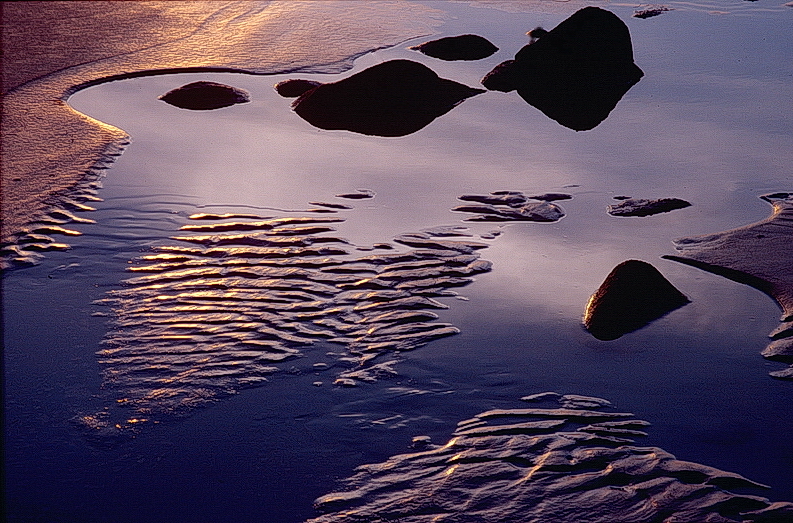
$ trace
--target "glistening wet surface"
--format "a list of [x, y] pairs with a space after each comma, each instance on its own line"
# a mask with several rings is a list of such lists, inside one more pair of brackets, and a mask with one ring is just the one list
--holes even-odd
[[[413, 134], [391, 138], [317, 129], [296, 115], [271, 86], [290, 77], [332, 82], [391, 59], [420, 61], [441, 76], [475, 88], [483, 75], [527, 44], [526, 31], [540, 25], [550, 29], [570, 14], [517, 13], [453, 4], [446, 6], [461, 18], [444, 26], [445, 35], [479, 33], [501, 49], [491, 57], [471, 62], [445, 62], [405, 49], [425, 38], [363, 57], [344, 75], [284, 75], [186, 74], [124, 80], [87, 89], [69, 99], [74, 108], [127, 131], [133, 140], [98, 185], [90, 180], [71, 206], [31, 236], [30, 245], [63, 244], [32, 267], [6, 274], [4, 281], [9, 496], [21, 520], [145, 521], [301, 521], [317, 515], [310, 504], [363, 463], [378, 463], [408, 450], [414, 435], [445, 443], [459, 421], [494, 408], [514, 409], [516, 398], [546, 389], [605, 398], [653, 425], [643, 442], [689, 461], [729, 471], [773, 487], [760, 493], [771, 500], [793, 500], [790, 383], [767, 375], [788, 366], [761, 358], [780, 313], [772, 301], [756, 290], [659, 257], [675, 253], [672, 239], [721, 231], [766, 218], [771, 208], [757, 196], [790, 190], [791, 115], [781, 109], [790, 97], [789, 12], [735, 3], [736, 12], [726, 17], [683, 6], [647, 20], [631, 18], [632, 8], [610, 7], [630, 28], [636, 63], [645, 73], [597, 128], [577, 133], [553, 121], [512, 93], [488, 92], [469, 98]], [[613, 267], [629, 258], [651, 262], [692, 303], [616, 341], [599, 342], [579, 326], [586, 302]], [[248, 91], [252, 102], [212, 111], [188, 112], [156, 99], [166, 92], [194, 81], [213, 81]], [[693, 205], [648, 217], [612, 217], [605, 211], [623, 195], [637, 199], [681, 198]], [[510, 216], [528, 202], [554, 209], [549, 220], [470, 221], [479, 216]], [[532, 198], [546, 193], [570, 195], [570, 199]]]

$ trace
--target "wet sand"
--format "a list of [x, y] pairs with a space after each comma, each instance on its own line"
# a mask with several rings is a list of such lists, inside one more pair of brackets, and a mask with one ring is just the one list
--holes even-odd
[[[56, 154], [44, 152], [41, 157], [34, 159], [36, 161], [45, 161], [41, 158], [47, 158], [47, 153], [53, 156], [46, 161], [52, 162], [47, 165], [62, 165], [58, 162], [73, 162], [68, 164], [72, 170], [67, 172], [73, 172], [76, 178], [83, 180], [86, 179], [84, 175], [86, 171], [91, 169], [91, 166], [97, 166], [94, 168], [100, 170], [107, 165], [107, 154], [118, 154], [128, 139], [125, 133], [121, 132], [117, 129], [97, 122], [87, 117], [82, 116], [72, 110], [61, 100], [57, 106], [57, 109], [47, 106], [45, 109], [44, 103], [36, 102], [30, 107], [34, 107], [33, 111], [37, 110], [42, 112], [36, 114], [44, 114], [54, 116], [54, 120], [63, 119], [59, 124], [52, 123], [55, 126], [59, 125], [65, 129], [79, 129], [79, 125], [83, 125], [86, 134], [68, 136], [68, 140], [74, 139], [78, 141], [78, 146], [72, 153], [60, 152]], [[269, 249], [268, 253], [275, 249], [287, 248], [280, 245], [256, 245], [252, 246], [247, 243], [240, 245], [236, 245], [241, 237], [247, 242], [250, 237], [259, 234], [255, 232], [250, 232], [248, 222], [242, 226], [238, 223], [231, 229], [227, 230], [219, 228], [212, 228], [220, 225], [212, 222], [220, 218], [204, 217], [206, 224], [194, 225], [182, 229], [183, 236], [179, 237], [179, 241], [186, 241], [194, 243], [199, 247], [204, 246], [201, 242], [202, 236], [207, 235], [211, 235], [224, 240], [229, 243], [219, 250], [226, 250], [241, 249], [247, 252]], [[173, 282], [169, 281], [167, 283], [175, 286], [182, 284], [177, 281], [179, 276], [178, 272], [185, 269], [183, 267], [173, 266], [169, 266], [161, 264], [155, 264], [156, 259], [150, 259], [136, 266], [139, 271], [148, 274], [139, 278], [135, 278], [135, 281], [127, 282], [132, 284], [128, 290], [128, 296], [121, 296], [120, 293], [117, 297], [121, 299], [131, 297], [134, 305], [141, 306], [149, 296], [145, 296], [146, 286], [150, 282], [161, 283], [166, 280], [170, 276], [176, 276]], [[50, 185], [44, 190], [40, 190], [39, 194], [35, 190], [31, 189], [30, 194], [30, 202], [41, 200], [43, 206], [41, 212], [45, 214], [52, 205], [57, 205], [64, 193], [63, 191], [60, 192], [56, 189], [51, 189], [50, 186], [55, 182], [67, 181], [62, 180], [60, 176], [51, 177], [47, 175], [47, 171], [35, 171], [41, 173], [41, 176], [30, 179], [31, 186], [35, 189], [34, 185], [39, 184]], [[333, 287], [339, 287], [336, 289], [325, 289], [335, 296], [342, 293], [349, 294], [350, 291], [341, 287], [345, 284], [346, 275], [344, 277], [344, 271], [348, 271], [353, 275], [360, 272], [365, 272], [365, 269], [371, 269], [371, 267], [363, 268], [359, 259], [357, 262], [349, 261], [340, 262], [338, 266], [344, 269], [340, 275], [331, 271], [327, 271], [331, 274], [333, 282], [340, 281], [340, 284], [333, 283]], [[188, 17], [189, 23], [195, 23], [194, 30], [188, 31], [184, 33], [178, 33], [183, 36], [178, 37], [183, 39], [188, 42], [194, 36], [189, 36], [195, 34], [218, 22], [219, 18], [216, 16], [213, 18], [219, 11], [215, 11], [212, 15], [205, 13], [196, 13], [194, 18]], [[121, 361], [123, 357], [130, 356], [135, 356], [135, 347], [123, 347], [131, 352], [127, 354], [118, 353], [116, 359], [113, 354], [108, 354], [108, 359], [100, 363], [107, 368], [121, 368], [133, 375], [137, 370], [134, 364], [125, 361]], [[118, 341], [125, 342], [124, 336], [128, 334], [138, 334], [141, 327], [149, 328], [150, 326], [135, 323], [135, 319], [131, 314], [127, 319], [132, 321], [124, 325], [121, 325], [118, 329], [110, 333], [110, 337], [114, 337]], [[75, 71], [80, 70], [80, 74], [83, 74], [83, 67], [97, 67], [93, 70], [95, 74], [98, 70], [104, 70], [103, 67], [112, 75], [127, 75], [127, 71], [132, 69], [125, 69], [124, 66], [118, 66], [118, 68], [113, 69], [94, 61], [86, 65], [77, 66], [70, 74], [76, 74]], [[435, 323], [423, 324], [424, 321], [434, 319], [429, 311], [417, 310], [414, 322], [408, 322], [408, 325], [416, 325], [423, 327], [426, 325], [436, 325], [443, 329], [447, 325]], [[44, 79], [34, 80], [28, 84], [20, 85], [18, 89], [11, 90], [10, 100], [17, 92], [28, 92], [24, 90], [30, 85], [37, 85], [38, 92], [50, 92], [54, 95], [57, 90], [47, 91], [42, 91], [44, 84], [50, 81], [49, 77], [48, 79]], [[209, 256], [197, 256], [190, 255], [187, 262], [191, 264], [195, 262], [199, 265], [203, 265], [205, 269], [207, 265], [211, 266], [214, 262]], [[68, 84], [66, 76], [58, 76], [67, 74], [64, 72], [55, 72], [51, 78], [59, 79], [60, 86], [64, 87], [63, 94], [58, 96], [67, 97], [72, 90], [65, 86]], [[306, 241], [309, 249], [311, 242], [315, 241], [317, 236], [322, 231], [305, 231], [305, 237], [297, 238], [301, 241]], [[365, 199], [373, 196], [363, 192], [351, 193], [344, 195], [337, 195], [337, 197], [351, 199]], [[29, 205], [19, 205], [20, 213], [24, 219], [33, 220], [38, 219], [32, 215], [27, 210], [33, 208]], [[229, 362], [219, 361], [214, 370], [215, 374], [209, 377], [214, 380], [219, 376], [226, 372], [224, 365]], [[339, 376], [340, 379], [349, 379], [351, 382], [356, 381], [367, 381], [367, 375], [359, 374], [347, 376]], [[344, 333], [343, 325], [331, 325], [330, 331], [332, 335], [340, 338]], [[394, 320], [394, 325], [383, 323], [382, 329], [391, 329], [397, 324], [404, 325], [404, 318], [390, 318], [389, 316], [388, 321]], [[201, 4], [206, 7], [210, 7], [214, 9], [223, 6], [224, 9], [229, 6], [234, 7], [241, 7], [236, 3], [227, 3], [221, 4], [217, 3], [209, 4]], [[318, 328], [323, 324], [314, 322], [317, 329], [310, 332], [292, 333], [296, 335], [321, 336]], [[152, 51], [141, 48], [137, 48], [131, 51], [130, 57], [142, 53], [147, 56]], [[401, 266], [396, 268], [391, 267], [392, 270], [385, 273], [387, 276], [389, 272], [404, 272], [411, 271], [415, 272], [414, 268], [408, 268]], [[124, 61], [116, 54], [98, 60], [108, 60], [114, 63], [120, 63]], [[190, 383], [190, 379], [186, 381], [188, 386], [195, 385], [195, 390], [200, 390], [199, 381], [203, 377], [196, 373], [196, 378], [195, 383]], [[178, 45], [182, 45], [182, 41], [178, 44], [169, 39], [167, 44], [154, 43], [155, 47], [170, 46], [178, 47]], [[312, 296], [289, 296], [290, 301], [293, 297], [295, 302], [304, 302]], [[389, 369], [387, 365], [391, 361], [385, 361], [379, 369], [385, 374], [389, 374]], [[168, 318], [163, 318], [166, 320], [160, 325], [154, 326], [167, 330], [173, 326], [168, 324]], [[311, 204], [333, 208], [342, 204], [335, 203], [331, 204], [325, 203], [313, 203]], [[342, 248], [350, 248], [341, 240], [337, 242], [331, 241], [331, 246], [336, 245]], [[423, 238], [412, 237], [401, 239], [414, 243], [418, 240], [429, 240], [429, 238]], [[244, 369], [239, 373], [241, 383], [251, 376], [245, 375]], [[254, 263], [253, 265], [259, 265], [253, 269], [262, 270], [266, 269], [265, 263]], [[263, 219], [262, 217], [250, 216], [240, 217], [240, 219], [255, 220]], [[76, 186], [66, 184], [64, 191], [73, 194], [72, 188]], [[259, 375], [259, 373], [267, 375], [266, 367], [260, 367], [255, 374]], [[112, 45], [121, 45], [110, 37], [113, 43], [106, 44], [116, 51], [118, 50]], [[329, 64], [332, 67], [342, 67], [347, 64], [338, 62]], [[362, 298], [355, 297], [360, 302], [348, 302], [353, 306], [364, 303]], [[662, 456], [666, 461], [675, 463], [673, 457], [669, 456]], [[174, 19], [174, 24], [177, 26], [182, 23], [188, 23], [183, 20], [178, 20]], [[436, 275], [418, 274], [415, 278], [420, 281], [421, 276], [438, 276]], [[426, 331], [418, 331], [417, 339], [423, 337]], [[99, 420], [99, 423], [92, 428], [98, 428], [102, 426], [105, 420]], [[384, 271], [374, 271], [372, 275], [377, 274], [380, 279]], [[81, 171], [80, 169], [73, 166], [87, 165], [86, 170]], [[188, 10], [192, 4], [177, 4]], [[6, 155], [3, 155], [4, 168], [3, 171], [5, 176], [6, 171], [5, 167]], [[200, 58], [188, 63], [203, 63]], [[290, 239], [290, 241], [294, 241], [294, 235], [284, 235]], [[149, 64], [155, 63], [156, 57], [152, 56]], [[157, 35], [151, 35], [152, 42], [158, 39]], [[23, 176], [15, 176], [20, 179], [18, 183], [22, 184], [23, 180]], [[311, 41], [315, 37], [307, 38], [303, 35], [302, 39]], [[223, 62], [219, 58], [216, 63], [231, 63], [234, 61]], [[76, 163], [81, 159], [85, 159], [85, 164], [80, 164]], [[444, 261], [442, 256], [437, 260], [435, 259], [431, 260], [433, 263], [439, 260]], [[260, 22], [265, 23], [266, 20], [253, 17]], [[223, 219], [237, 218], [239, 217], [223, 216]], [[284, 329], [278, 333], [278, 336], [283, 337]], [[140, 403], [145, 404], [147, 398], [143, 397]], [[311, 61], [310, 57], [307, 50], [307, 63]], [[32, 100], [34, 97], [34, 91], [29, 91]], [[4, 179], [4, 198], [8, 193], [5, 192], [6, 187]], [[207, 318], [202, 318], [194, 317], [198, 321], [202, 321]], [[365, 48], [367, 44], [362, 41], [361, 48]], [[490, 202], [490, 205], [497, 205], [501, 202]], [[160, 64], [174, 63], [163, 60]], [[42, 195], [48, 194], [50, 197], [42, 199]], [[40, 109], [35, 109], [35, 104], [41, 105]], [[37, 151], [45, 150], [46, 146], [42, 145], [42, 149], [37, 149]], [[351, 354], [354, 348], [351, 344], [349, 344]], [[196, 65], [189, 67], [206, 67], [208, 66]], [[86, 71], [84, 78], [91, 77]], [[229, 227], [229, 224], [225, 223], [221, 227]], [[111, 394], [118, 391], [118, 389], [114, 391], [111, 386]], [[370, 3], [364, 3], [360, 2], [354, 5], [362, 4], [367, 5]], [[43, 123], [42, 128], [50, 129]], [[412, 247], [419, 248], [419, 245], [409, 245]], [[166, 360], [171, 357], [174, 355], [166, 355]], [[231, 331], [232, 337], [238, 334]], [[233, 11], [241, 16], [245, 16], [239, 12]], [[97, 15], [97, 19], [103, 19], [102, 16]], [[199, 20], [206, 21], [203, 26]], [[224, 69], [227, 65], [217, 66]], [[43, 141], [42, 144], [48, 144], [51, 142]], [[286, 350], [282, 352], [288, 355], [289, 351]], [[470, 479], [475, 476], [463, 476]], [[268, 241], [272, 240], [266, 233]], [[387, 356], [388, 352], [385, 347], [384, 351]], [[167, 13], [161, 16], [167, 18]], [[255, 71], [251, 70], [251, 72], [263, 72], [257, 70]], [[5, 126], [3, 130], [5, 136], [6, 132]], [[7, 225], [4, 226], [4, 236]], [[320, 271], [310, 271], [314, 274]], [[167, 5], [161, 9], [168, 9]], [[4, 213], [6, 212], [6, 208], [4, 204]], [[31, 153], [31, 158], [36, 155]], [[317, 219], [312, 214], [312, 219]], [[22, 223], [21, 228], [24, 228], [24, 223]], [[313, 16], [319, 16], [316, 12]], [[51, 85], [48, 89], [54, 89]], [[22, 143], [20, 140], [14, 143]], [[455, 275], [450, 277], [457, 277], [460, 275]], [[254, 289], [242, 289], [245, 290], [256, 290]], [[119, 389], [124, 390], [122, 385]], [[146, 18], [143, 14], [139, 16]], [[206, 15], [205, 19], [200, 17]], [[179, 316], [181, 322], [183, 317]], [[344, 356], [348, 356], [348, 354], [341, 354]], [[208, 67], [215, 67], [214, 64]], [[34, 71], [32, 74], [39, 74]], [[420, 270], [424, 271], [427, 270], [423, 268]], [[321, 25], [321, 21], [316, 23]], [[252, 63], [256, 59], [251, 59]], [[18, 121], [23, 121], [20, 117]], [[186, 299], [191, 299], [187, 295]], [[19, 154], [18, 158], [23, 157]], [[331, 239], [336, 240], [335, 236]], [[415, 292], [411, 289], [410, 293]], [[284, 323], [287, 327], [291, 326]], [[212, 321], [217, 318], [211, 318]], [[247, 320], [245, 317], [241, 320]], [[114, 350], [119, 347], [113, 347]], [[468, 436], [474, 436], [472, 433]], [[221, 48], [218, 52], [223, 51]], [[402, 37], [394, 37], [396, 39]], [[189, 240], [185, 239], [189, 236]], [[248, 270], [247, 266], [244, 270]], [[58, 180], [53, 180], [54, 177]], [[362, 277], [362, 274], [357, 275]], [[466, 430], [471, 427], [466, 427]], [[320, 6], [313, 6], [316, 8]], [[138, 73], [131, 73], [134, 75]], [[89, 82], [92, 80], [85, 80]], [[345, 207], [338, 207], [343, 209]], [[445, 476], [440, 478], [444, 479]], [[147, 74], [144, 70], [144, 74]], [[4, 120], [4, 126], [6, 125]], [[65, 140], [63, 143], [67, 143]], [[99, 162], [97, 165], [97, 159]], [[195, 267], [191, 267], [191, 270]], [[282, 298], [280, 295], [278, 298]], [[345, 383], [339, 383], [342, 385]], [[137, 423], [137, 417], [135, 422]]]
[[258, 74], [292, 71], [337, 72], [351, 66], [353, 58], [368, 51], [395, 44], [413, 37], [432, 34], [443, 18], [441, 11], [413, 4], [386, 2], [272, 2], [268, 3], [234, 2], [15, 2], [2, 5], [3, 36], [2, 203], [3, 222], [1, 242], [7, 245], [26, 232], [25, 228], [51, 210], [88, 174], [107, 168], [107, 158], [119, 154], [129, 139], [125, 132], [76, 112], [66, 102], [69, 96], [82, 87], [111, 79], [179, 71], [234, 71]]

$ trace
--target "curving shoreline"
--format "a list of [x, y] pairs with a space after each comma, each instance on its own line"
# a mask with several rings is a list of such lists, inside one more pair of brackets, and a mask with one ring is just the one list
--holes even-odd
[[221, 71], [263, 75], [297, 71], [312, 72], [340, 72], [352, 66], [354, 59], [372, 50], [395, 45], [408, 39], [433, 33], [443, 20], [442, 12], [413, 4], [389, 2], [266, 2], [194, 2], [88, 2], [70, 3], [19, 2], [3, 4], [4, 50], [12, 59], [4, 60], [2, 114], [2, 245], [12, 245], [28, 232], [28, 227], [55, 209], [81, 181], [104, 170], [130, 140], [126, 132], [79, 113], [68, 105], [67, 99], [78, 90], [109, 81], [133, 77], [182, 72]]

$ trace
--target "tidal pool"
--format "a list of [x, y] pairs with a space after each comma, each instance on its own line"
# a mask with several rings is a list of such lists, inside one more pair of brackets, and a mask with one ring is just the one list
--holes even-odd
[[[538, 26], [552, 28], [574, 11], [512, 12], [491, 4], [432, 3], [453, 15], [439, 37], [475, 32], [500, 48], [485, 60], [446, 63], [407, 49], [426, 37], [363, 56], [343, 75], [182, 74], [122, 80], [85, 89], [69, 98], [74, 109], [129, 132], [132, 141], [98, 185], [86, 191], [94, 211], [70, 211], [95, 223], [62, 223], [82, 235], [63, 238], [70, 250], [47, 253], [39, 265], [3, 274], [6, 418], [6, 477], [9, 516], [16, 521], [302, 521], [317, 515], [311, 501], [335, 489], [357, 466], [406, 452], [414, 435], [445, 443], [460, 421], [493, 408], [514, 408], [515, 398], [548, 390], [601, 397], [653, 424], [642, 444], [660, 447], [678, 458], [726, 470], [772, 487], [761, 495], [777, 501], [793, 500], [791, 383], [767, 375], [785, 366], [760, 357], [779, 316], [777, 305], [756, 290], [659, 257], [675, 253], [672, 239], [721, 231], [763, 219], [771, 211], [762, 194], [791, 190], [793, 158], [791, 8], [735, 2], [720, 4], [668, 4], [675, 9], [649, 19], [631, 18], [634, 6], [608, 5], [630, 28], [635, 63], [645, 72], [604, 121], [589, 132], [566, 129], [512, 93], [487, 92], [466, 100], [419, 131], [398, 138], [319, 130], [297, 116], [272, 85], [294, 77], [330, 83], [391, 59], [411, 59], [456, 82], [478, 88], [481, 77], [529, 42], [525, 32]], [[597, 341], [580, 326], [584, 305], [612, 268], [629, 258], [650, 262], [692, 302], [615, 342]], [[466, 221], [474, 215], [455, 211], [464, 195], [487, 195], [496, 191], [569, 194], [572, 199], [553, 201], [565, 215], [548, 223]], [[167, 105], [157, 97], [196, 80], [218, 82], [250, 92], [250, 103], [199, 113]], [[622, 198], [682, 198], [692, 206], [648, 217], [614, 217], [605, 211]], [[218, 338], [236, 347], [234, 356], [209, 362]], [[274, 357], [254, 361], [243, 353], [252, 340]], [[360, 325], [375, 324], [365, 343], [383, 344], [361, 349]], [[346, 323], [325, 312], [345, 306]], [[377, 277], [404, 287], [378, 286]]]

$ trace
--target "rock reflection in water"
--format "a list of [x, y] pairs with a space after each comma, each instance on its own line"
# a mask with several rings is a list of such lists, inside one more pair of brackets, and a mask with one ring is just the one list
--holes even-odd
[[634, 446], [635, 438], [646, 435], [647, 422], [635, 418], [633, 414], [613, 411], [605, 399], [545, 393], [522, 398], [536, 404], [529, 408], [491, 410], [461, 422], [449, 442], [437, 448], [419, 439], [426, 450], [394, 456], [385, 462], [360, 466], [354, 476], [343, 481], [343, 490], [320, 497], [314, 506], [325, 515], [312, 519], [308, 523], [326, 523], [344, 521], [433, 523], [461, 523], [541, 521], [545, 523], [684, 522], [789, 521], [793, 516], [793, 503], [774, 503], [760, 496], [732, 493], [768, 488], [736, 474], [678, 459], [659, 448]]
[[[184, 226], [173, 244], [156, 247], [153, 254], [142, 256], [129, 270], [140, 275], [125, 281], [125, 288], [113, 291], [101, 302], [113, 307], [115, 321], [98, 356], [104, 369], [105, 387], [121, 403], [132, 408], [130, 419], [182, 412], [250, 386], [258, 385], [279, 368], [273, 365], [296, 356], [319, 340], [344, 347], [341, 359], [357, 366], [339, 377], [338, 385], [353, 385], [390, 373], [394, 360], [375, 362], [377, 356], [421, 347], [431, 340], [460, 332], [452, 324], [438, 322], [432, 310], [448, 308], [435, 298], [457, 294], [451, 289], [469, 284], [473, 275], [489, 271], [491, 266], [475, 252], [487, 245], [463, 238], [450, 238], [450, 231], [403, 234], [394, 241], [411, 249], [350, 258], [351, 243], [330, 233], [341, 218], [308, 216], [266, 217], [219, 215], [196, 215], [202, 222]], [[88, 416], [83, 421], [94, 429], [102, 428], [102, 421]]]
[[[751, 225], [715, 234], [679, 239], [674, 242], [681, 255], [667, 255], [666, 258], [696, 267], [754, 287], [775, 299], [783, 311], [780, 327], [770, 334], [772, 341], [762, 353], [766, 358], [793, 364], [793, 262], [793, 192], [780, 192], [760, 197], [773, 206], [772, 215], [766, 219]], [[785, 369], [769, 373], [774, 377], [784, 379], [793, 379], [793, 365]]]
[[293, 102], [293, 109], [302, 118], [316, 127], [328, 130], [346, 130], [367, 135], [395, 137], [407, 135], [418, 131], [468, 98], [485, 91], [469, 87], [450, 80], [440, 78], [426, 66], [409, 60], [392, 60], [374, 66], [337, 82], [322, 84], [306, 92]]
[[527, 102], [560, 124], [577, 131], [593, 129], [605, 119], [628, 90], [639, 81], [644, 72], [633, 62], [632, 44], [627, 26], [614, 13], [595, 7], [587, 7], [578, 11], [555, 28], [524, 47], [517, 53], [514, 60], [503, 62], [484, 77], [482, 83], [487, 89], [508, 92], [514, 90]]
[[583, 322], [588, 331], [596, 338], [604, 341], [615, 340], [623, 335], [639, 329], [675, 310], [689, 303], [688, 298], [679, 291], [651, 264], [637, 260], [628, 260], [616, 266], [597, 290], [590, 298], [585, 309]]

